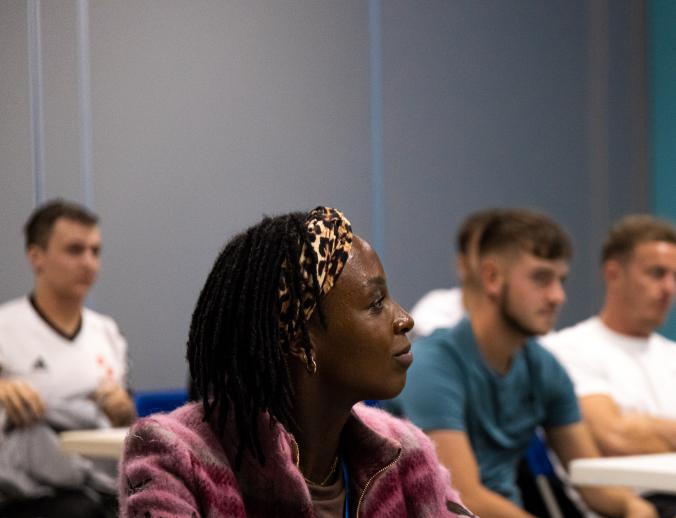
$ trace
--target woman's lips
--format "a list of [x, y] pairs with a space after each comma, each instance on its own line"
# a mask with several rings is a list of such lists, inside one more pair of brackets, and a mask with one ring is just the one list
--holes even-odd
[[403, 367], [406, 369], [412, 364], [413, 360], [413, 356], [410, 344], [402, 351], [394, 355], [394, 359]]

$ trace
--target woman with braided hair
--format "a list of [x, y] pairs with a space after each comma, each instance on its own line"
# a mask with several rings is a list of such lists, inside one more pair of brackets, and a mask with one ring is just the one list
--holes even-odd
[[414, 326], [411, 318], [389, 295], [382, 266], [372, 247], [353, 233], [349, 222], [339, 210], [319, 207], [309, 212], [267, 217], [227, 243], [215, 263], [198, 300], [191, 323], [187, 351], [190, 373], [202, 399], [168, 414], [159, 414], [136, 422], [126, 441], [120, 476], [121, 517], [338, 517], [396, 516], [437, 517], [471, 516], [451, 487], [449, 474], [439, 465], [429, 439], [414, 426], [357, 402], [367, 399], [390, 399], [402, 390], [412, 358], [406, 333]]

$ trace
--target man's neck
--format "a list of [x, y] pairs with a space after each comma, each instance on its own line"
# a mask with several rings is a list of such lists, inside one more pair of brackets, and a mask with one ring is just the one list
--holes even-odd
[[466, 314], [469, 315], [477, 304], [479, 303], [480, 295], [476, 293], [476, 287], [466, 286], [461, 287], [462, 300], [462, 304]]
[[83, 306], [83, 301], [78, 299], [65, 299], [58, 296], [49, 290], [41, 288], [38, 284], [33, 293], [33, 300], [43, 315], [48, 319], [51, 324], [55, 326], [66, 335], [70, 336], [75, 333], [80, 324]]
[[522, 349], [528, 338], [515, 330], [502, 319], [497, 312], [489, 311], [484, 307], [473, 312], [470, 318], [472, 328], [477, 344], [484, 359], [488, 365], [500, 374], [505, 374], [510, 370], [514, 356]]
[[620, 311], [616, 310], [610, 305], [606, 303], [600, 313], [599, 317], [605, 326], [616, 333], [637, 338], [648, 338], [654, 330], [650, 329], [644, 329], [639, 325], [632, 321], [632, 315], [625, 315]]

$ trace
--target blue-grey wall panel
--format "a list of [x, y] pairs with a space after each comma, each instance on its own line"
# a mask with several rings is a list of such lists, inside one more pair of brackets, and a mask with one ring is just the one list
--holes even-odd
[[138, 388], [175, 385], [185, 379], [184, 348], [190, 314], [208, 269], [226, 239], [267, 213], [310, 208], [315, 204], [329, 204], [344, 208], [357, 231], [369, 238], [370, 227], [368, 41], [367, 5], [361, 1], [335, 2], [329, 0], [269, 2], [112, 2], [91, 4], [94, 199], [103, 218], [105, 271], [97, 291], [97, 306], [117, 317], [131, 344], [133, 383]]

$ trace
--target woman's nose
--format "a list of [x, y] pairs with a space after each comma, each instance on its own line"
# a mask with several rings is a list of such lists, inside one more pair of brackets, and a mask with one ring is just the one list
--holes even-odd
[[410, 314], [404, 310], [400, 306], [400, 312], [399, 316], [395, 320], [394, 324], [394, 329], [396, 334], [404, 334], [412, 330], [414, 326], [414, 321]]

